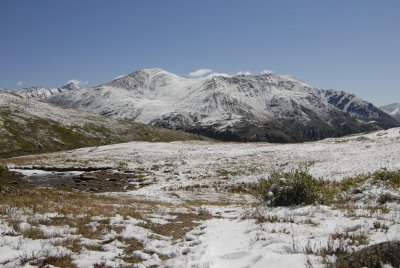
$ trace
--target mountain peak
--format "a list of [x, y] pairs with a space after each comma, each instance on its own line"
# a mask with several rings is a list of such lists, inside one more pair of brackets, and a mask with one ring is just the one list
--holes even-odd
[[382, 110], [390, 115], [398, 121], [400, 122], [400, 103], [393, 103], [388, 105], [386, 105], [379, 108], [382, 109]]
[[318, 139], [384, 128], [400, 126], [394, 119], [371, 104], [347, 93], [320, 89], [310, 86], [296, 78], [272, 74], [256, 75], [215, 76], [198, 79], [183, 78], [158, 68], [150, 68], [137, 71], [108, 83], [84, 90], [52, 96], [49, 102], [104, 115], [141, 122], [157, 126], [194, 132], [216, 138], [228, 140], [287, 141], [292, 142]]
[[131, 73], [126, 76], [130, 76], [145, 75], [153, 76], [162, 75], [166, 75], [171, 76], [178, 77], [178, 76], [172, 73], [166, 71], [160, 68], [145, 68], [147, 69], [138, 70]]
[[163, 72], [169, 73], [161, 68], [156, 67], [154, 68], [148, 68], [142, 69], [142, 71], [151, 73], [158, 72], [156, 73]]
[[159, 68], [151, 68], [137, 71], [107, 83], [82, 90], [44, 89], [27, 90], [19, 93], [27, 98], [41, 99], [57, 104], [117, 118], [127, 119], [158, 126], [198, 133], [225, 140], [285, 141], [290, 142], [312, 140], [384, 128], [394, 127], [400, 125], [394, 118], [371, 104], [351, 94], [332, 90], [325, 90], [310, 86], [297, 78], [274, 74], [254, 75], [216, 76], [191, 79], [180, 77]]
[[35, 87], [24, 88], [14, 91], [14, 93], [28, 99], [45, 100], [54, 95], [57, 94], [74, 90], [80, 90], [79, 83], [72, 81], [71, 81], [62, 87], [58, 88], [49, 88], [39, 87], [33, 86]]
[[71, 81], [69, 82], [65, 85], [62, 87], [61, 88], [61, 89], [70, 90], [76, 90], [80, 89], [79, 83], [78, 83], [74, 81]]
[[393, 104], [389, 104], [381, 107], [382, 108], [386, 107], [391, 108], [396, 108], [400, 107], [400, 103], [391, 103]]
[[160, 68], [151, 68], [149, 69], [144, 69], [133, 72], [125, 76], [120, 77], [100, 86], [106, 86], [110, 87], [123, 88], [129, 90], [148, 89], [152, 91], [156, 89], [172, 83], [176, 83], [185, 79], [172, 73], [166, 71]]

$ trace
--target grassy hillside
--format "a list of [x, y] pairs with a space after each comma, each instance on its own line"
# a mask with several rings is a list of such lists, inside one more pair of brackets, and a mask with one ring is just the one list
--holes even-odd
[[65, 109], [37, 101], [24, 99], [13, 94], [0, 92], [0, 157], [7, 157], [27, 154], [47, 152], [71, 149], [90, 146], [94, 146], [131, 141], [150, 141], [154, 142], [161, 141], [194, 140], [203, 139], [200, 136], [191, 134], [158, 128], [138, 123], [112, 119], [97, 115], [94, 115], [72, 109]]

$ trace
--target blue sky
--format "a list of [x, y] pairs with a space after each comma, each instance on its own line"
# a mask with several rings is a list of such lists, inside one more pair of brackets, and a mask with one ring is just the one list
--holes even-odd
[[249, 71], [256, 74], [265, 69], [272, 70], [276, 73], [293, 75], [315, 86], [348, 91], [378, 105], [400, 101], [400, 1], [338, 0], [334, 1], [308, 0], [257, 1], [213, 0], [192, 1], [178, 0], [109, 1], [97, 0], [1, 0], [0, 5], [0, 87], [12, 89], [36, 85], [57, 88], [73, 78], [93, 85], [110, 80], [119, 75], [150, 67], [159, 67], [182, 76], [202, 67], [218, 72], [233, 74], [239, 71]]

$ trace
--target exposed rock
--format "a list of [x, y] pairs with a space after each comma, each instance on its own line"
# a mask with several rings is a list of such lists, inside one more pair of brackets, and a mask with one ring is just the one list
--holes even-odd
[[335, 264], [335, 268], [359, 268], [363, 267], [374, 268], [380, 268], [388, 264], [392, 267], [400, 267], [400, 241], [389, 241], [369, 246], [358, 251], [338, 258]]

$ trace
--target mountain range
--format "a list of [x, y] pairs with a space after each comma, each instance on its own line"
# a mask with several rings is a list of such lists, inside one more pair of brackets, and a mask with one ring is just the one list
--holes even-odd
[[398, 121], [400, 122], [400, 103], [395, 103], [380, 107], [380, 109], [384, 111], [390, 115]]
[[326, 90], [311, 86], [296, 78], [274, 74], [225, 76], [217, 75], [193, 79], [183, 78], [158, 68], [141, 70], [100, 85], [84, 89], [74, 86], [52, 89], [35, 88], [18, 90], [15, 93], [26, 98], [31, 98], [48, 102], [60, 106], [77, 109], [114, 118], [134, 121], [156, 126], [195, 133], [224, 140], [247, 141], [300, 142], [400, 126], [399, 122], [385, 112], [370, 103], [344, 91]]
[[23, 88], [21, 89], [16, 91], [15, 93], [23, 97], [23, 98], [30, 99], [43, 100], [47, 99], [53, 95], [61, 93], [72, 90], [79, 90], [80, 88], [78, 84], [73, 82], [68, 83], [62, 87], [58, 88], [51, 88], [37, 87]]

